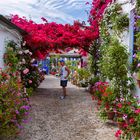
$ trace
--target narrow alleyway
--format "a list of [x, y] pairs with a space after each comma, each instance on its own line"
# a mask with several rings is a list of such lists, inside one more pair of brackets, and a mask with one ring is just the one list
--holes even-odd
[[113, 127], [114, 126], [109, 126], [101, 121], [98, 116], [95, 103], [91, 98], [89, 93], [84, 90], [86, 89], [79, 88], [69, 83], [67, 88], [69, 96], [64, 100], [60, 100], [59, 97], [61, 94], [61, 89], [59, 85], [59, 79], [56, 78], [52, 76], [47, 76], [43, 83], [39, 87], [31, 98], [32, 109], [29, 117], [31, 117], [31, 121], [23, 126], [25, 127], [22, 132], [20, 136], [17, 140], [115, 140], [114, 133], [117, 128]]

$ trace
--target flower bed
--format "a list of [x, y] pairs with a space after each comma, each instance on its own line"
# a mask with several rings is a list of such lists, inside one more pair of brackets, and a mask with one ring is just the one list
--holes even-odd
[[[105, 82], [98, 82], [94, 84], [98, 87], [96, 89], [96, 91], [93, 87], [94, 99], [93, 97], [91, 98], [98, 101], [97, 103], [99, 111], [99, 113], [102, 119], [107, 120], [111, 120], [115, 122], [118, 126], [119, 130], [116, 132], [115, 136], [123, 139], [127, 139], [133, 137], [136, 139], [140, 138], [139, 134], [140, 126], [140, 108], [138, 98], [132, 95], [129, 95], [121, 97], [116, 96], [114, 89], [107, 83], [106, 82], [105, 85], [104, 87], [100, 89], [100, 86], [101, 85], [103, 86], [104, 84], [100, 84], [103, 83]], [[98, 93], [97, 95], [95, 94]], [[100, 93], [100, 97], [99, 95]]]
[[20, 128], [22, 127], [21, 124], [23, 120], [27, 115], [30, 108], [29, 103], [28, 97], [24, 93], [22, 89], [22, 85], [19, 73], [17, 72], [11, 74], [10, 71], [10, 69], [3, 71], [0, 72], [0, 110], [0, 132], [1, 136], [5, 136], [7, 137], [12, 135], [16, 135], [18, 133]]
[[32, 58], [32, 54], [29, 50], [25, 44], [24, 42], [21, 46], [22, 47], [17, 47], [17, 44], [12, 41], [8, 42], [5, 55], [4, 56], [5, 65], [8, 67], [10, 67], [12, 71], [18, 71], [20, 72], [23, 85], [27, 88], [31, 88], [34, 89], [38, 87], [40, 83], [44, 80], [44, 74], [43, 72], [39, 70], [39, 67], [32, 65], [35, 60], [36, 59]]
[[37, 87], [44, 78], [42, 73], [41, 73], [37, 67], [33, 66], [32, 65], [32, 60], [31, 56], [32, 54], [25, 46], [20, 47], [12, 41], [8, 41], [6, 49], [6, 53], [4, 54], [5, 70], [0, 70], [0, 132], [1, 136], [8, 137], [15, 135], [17, 135], [22, 127], [21, 125], [27, 118], [30, 108], [29, 96], [33, 90], [33, 89]]

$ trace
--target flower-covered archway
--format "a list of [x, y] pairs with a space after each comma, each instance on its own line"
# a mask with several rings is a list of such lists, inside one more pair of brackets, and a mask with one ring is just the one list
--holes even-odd
[[[12, 22], [18, 26], [23, 29], [28, 33], [24, 38], [24, 39], [32, 52], [33, 52], [35, 56], [42, 59], [45, 57], [48, 52], [53, 51], [59, 52], [60, 49], [64, 50], [67, 48], [77, 48], [82, 49], [88, 52], [89, 52], [90, 44], [99, 37], [99, 22], [101, 19], [105, 10], [109, 3], [111, 3], [111, 0], [94, 0], [92, 3], [92, 7], [90, 11], [89, 18], [88, 20], [90, 24], [90, 26], [86, 26], [77, 21], [75, 21], [73, 25], [68, 24], [62, 25], [64, 24], [58, 24], [54, 22], [49, 23], [46, 19], [42, 17], [42, 19], [44, 22], [44, 24], [37, 24], [31, 20], [27, 20], [25, 17], [21, 18], [17, 15], [13, 15], [12, 18]], [[87, 3], [85, 4], [90, 4], [88, 3]]]

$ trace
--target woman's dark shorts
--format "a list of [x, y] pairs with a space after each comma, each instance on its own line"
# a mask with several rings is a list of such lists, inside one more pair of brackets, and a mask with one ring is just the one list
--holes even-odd
[[61, 80], [60, 82], [60, 86], [64, 87], [68, 86], [67, 85], [68, 80]]

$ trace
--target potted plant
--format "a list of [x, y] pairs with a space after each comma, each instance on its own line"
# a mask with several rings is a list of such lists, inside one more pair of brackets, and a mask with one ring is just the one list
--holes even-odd
[[104, 82], [101, 81], [97, 82], [96, 82], [92, 88], [93, 93], [94, 91], [94, 96], [99, 100], [101, 100], [102, 96], [106, 90], [109, 85], [108, 86], [108, 82]]
[[135, 116], [134, 119], [134, 121], [131, 126], [132, 131], [135, 138], [135, 139], [139, 139], [140, 137], [140, 107], [137, 107], [135, 110], [133, 115]]
[[114, 91], [112, 87], [110, 86], [111, 87], [107, 87], [105, 91], [102, 95], [101, 101], [102, 99], [101, 109], [105, 109], [106, 111], [107, 116], [109, 120], [113, 120], [115, 116], [115, 111], [114, 113], [115, 107], [114, 102], [116, 98], [116, 94], [115, 96]]
[[92, 89], [92, 88], [95, 84], [97, 82], [100, 80], [99, 76], [94, 76], [96, 77], [91, 77], [91, 79], [89, 81], [90, 87], [89, 88], [89, 92], [94, 95], [94, 93]]
[[81, 87], [88, 87], [89, 79], [89, 78], [91, 75], [91, 74], [86, 68], [82, 68], [77, 70], [78, 74], [79, 84]]
[[114, 120], [115, 114], [115, 113], [113, 109], [111, 109], [107, 111], [107, 116], [109, 120]]
[[117, 114], [116, 112], [116, 117], [122, 117], [128, 124], [129, 119], [132, 118], [134, 113], [132, 112], [134, 112], [133, 109], [136, 108], [137, 104], [137, 100], [132, 96], [125, 96], [127, 97], [120, 98], [116, 104], [116, 108]]

